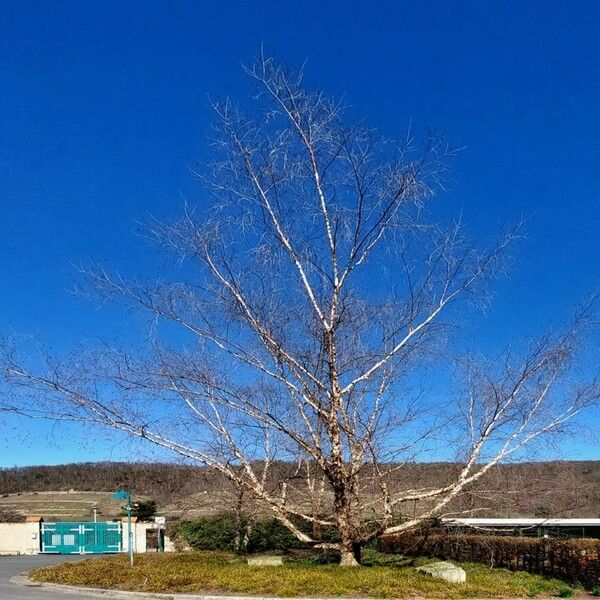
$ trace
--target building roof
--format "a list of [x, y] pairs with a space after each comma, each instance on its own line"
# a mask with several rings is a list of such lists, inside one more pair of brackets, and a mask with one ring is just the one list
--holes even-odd
[[25, 520], [26, 523], [34, 522], [37, 523], [44, 521], [44, 520], [42, 516], [34, 515], [28, 515]]
[[589, 527], [596, 526], [600, 527], [600, 518], [444, 518], [442, 520], [445, 525], [452, 526], [487, 527], [557, 527]]

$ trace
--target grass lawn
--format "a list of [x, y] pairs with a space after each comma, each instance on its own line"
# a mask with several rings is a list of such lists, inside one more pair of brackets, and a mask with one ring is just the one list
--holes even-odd
[[231, 554], [211, 552], [187, 552], [170, 554], [149, 554], [136, 556], [135, 567], [129, 568], [127, 555], [117, 555], [39, 569], [31, 573], [32, 578], [39, 581], [105, 588], [151, 592], [200, 592], [290, 596], [369, 596], [379, 598], [425, 597], [430, 598], [467, 598], [556, 596], [569, 597], [573, 591], [562, 582], [523, 572], [513, 572], [502, 569], [492, 569], [479, 564], [470, 563], [462, 565], [467, 573], [467, 584], [449, 584], [416, 572], [399, 556], [365, 553], [365, 567], [343, 568], [329, 564], [318, 564], [310, 560], [292, 559], [280, 567], [251, 567], [245, 564], [244, 559]]

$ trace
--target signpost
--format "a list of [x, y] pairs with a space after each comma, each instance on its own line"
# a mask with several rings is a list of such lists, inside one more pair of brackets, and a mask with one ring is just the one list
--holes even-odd
[[127, 512], [128, 522], [128, 551], [130, 560], [130, 564], [132, 567], [134, 563], [133, 550], [133, 543], [132, 516], [132, 512], [133, 508], [131, 499], [131, 495], [130, 491], [126, 490], [118, 490], [113, 494], [112, 498], [118, 500], [126, 500], [127, 504], [126, 504], [125, 508]]

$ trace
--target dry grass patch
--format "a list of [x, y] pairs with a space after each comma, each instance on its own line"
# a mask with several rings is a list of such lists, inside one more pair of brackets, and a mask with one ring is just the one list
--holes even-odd
[[130, 569], [127, 557], [123, 555], [106, 557], [48, 567], [31, 572], [32, 578], [39, 581], [113, 589], [152, 592], [223, 592], [239, 594], [286, 596], [367, 596], [377, 598], [405, 598], [409, 597], [446, 598], [469, 598], [558, 596], [565, 587], [565, 583], [522, 572], [513, 572], [502, 569], [492, 569], [476, 564], [462, 564], [467, 572], [468, 582], [462, 585], [448, 584], [417, 572], [409, 566], [368, 566], [360, 568], [341, 568], [335, 565], [316, 565], [303, 562], [291, 562], [279, 567], [250, 567], [239, 557], [224, 553], [192, 552], [188, 553], [143, 555], [136, 557], [136, 565]]

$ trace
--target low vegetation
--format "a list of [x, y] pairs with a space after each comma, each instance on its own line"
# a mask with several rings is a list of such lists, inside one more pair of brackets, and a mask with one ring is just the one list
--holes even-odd
[[[600, 585], [600, 540], [592, 539], [552, 539], [536, 537], [493, 536], [487, 535], [456, 535], [442, 529], [431, 529], [387, 538], [380, 541], [379, 549], [388, 552], [420, 556], [434, 556], [454, 561], [465, 562], [473, 561], [496, 567], [504, 567], [514, 570], [522, 570], [550, 577], [555, 577], [570, 583], [578, 583], [591, 590]], [[561, 593], [561, 597], [569, 597], [569, 588], [565, 588]]]
[[[271, 518], [255, 519], [229, 512], [224, 512], [219, 514], [186, 521], [168, 523], [167, 531], [169, 536], [181, 549], [188, 547], [200, 551], [216, 551], [250, 553], [278, 552], [311, 548], [307, 544], [300, 541], [283, 525], [278, 520]], [[293, 521], [300, 530], [310, 533], [310, 526], [298, 519]], [[321, 540], [325, 542], [339, 542], [339, 538], [321, 536]]]
[[34, 571], [30, 576], [39, 581], [112, 589], [152, 592], [203, 592], [290, 596], [368, 596], [378, 598], [426, 597], [431, 598], [467, 598], [565, 596], [565, 583], [522, 572], [514, 572], [503, 569], [492, 569], [479, 564], [466, 563], [461, 566], [467, 571], [468, 582], [463, 585], [449, 584], [417, 572], [400, 555], [382, 555], [370, 551], [365, 554], [365, 568], [343, 568], [327, 563], [327, 556], [321, 555], [287, 557], [285, 565], [277, 567], [253, 567], [246, 565], [244, 559], [233, 554], [218, 552], [196, 552], [137, 556], [134, 568], [129, 568], [126, 556], [121, 555], [58, 565]]

